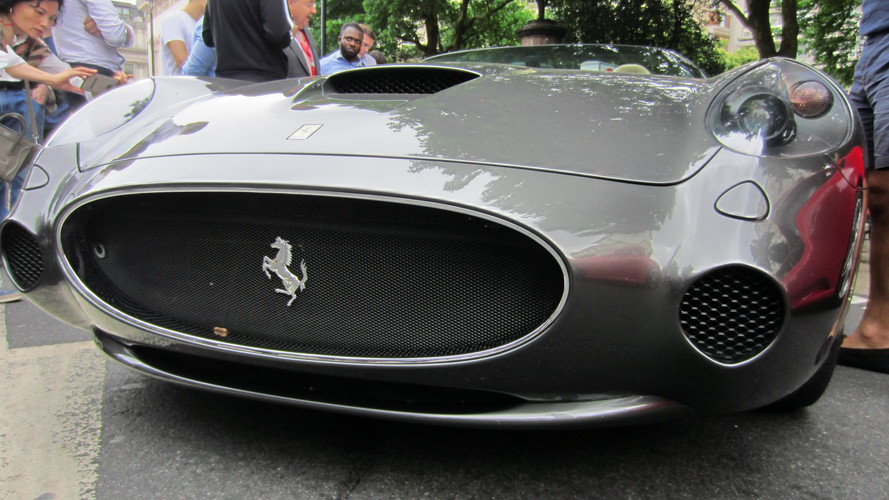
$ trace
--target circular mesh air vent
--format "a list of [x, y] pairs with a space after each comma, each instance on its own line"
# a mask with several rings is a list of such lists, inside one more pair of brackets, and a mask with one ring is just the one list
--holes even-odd
[[696, 281], [683, 297], [680, 307], [680, 321], [683, 331], [694, 347], [710, 358], [721, 363], [734, 364], [751, 359], [766, 349], [777, 336], [782, 327], [785, 311], [784, 301], [776, 284], [757, 271], [748, 268], [730, 267], [711, 272]]
[[24, 290], [32, 288], [39, 282], [44, 270], [42, 256], [36, 238], [20, 225], [12, 222], [4, 226], [2, 234], [2, 248], [7, 260], [9, 273], [18, 286]]

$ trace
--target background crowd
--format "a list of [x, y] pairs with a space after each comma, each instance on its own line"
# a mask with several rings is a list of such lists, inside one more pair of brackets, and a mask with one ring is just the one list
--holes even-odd
[[[258, 82], [331, 73], [344, 69], [374, 65], [386, 59], [378, 52], [371, 52], [376, 36], [368, 25], [347, 23], [340, 33], [337, 49], [328, 55], [321, 54], [308, 26], [317, 10], [313, 0], [259, 0], [252, 2], [228, 0], [190, 0], [185, 7], [166, 18], [160, 32], [161, 48], [159, 75], [217, 76]], [[31, 130], [24, 81], [33, 82], [30, 92], [38, 143], [69, 114], [84, 104], [89, 96], [80, 89], [83, 79], [97, 73], [125, 83], [130, 76], [123, 73], [124, 58], [117, 49], [132, 46], [134, 39], [134, 29], [121, 19], [111, 0], [0, 0], [1, 35], [4, 50], [0, 51], [0, 115], [12, 112], [25, 117], [27, 130]], [[7, 117], [1, 122], [17, 131], [21, 124]], [[6, 206], [13, 201], [6, 197]]]

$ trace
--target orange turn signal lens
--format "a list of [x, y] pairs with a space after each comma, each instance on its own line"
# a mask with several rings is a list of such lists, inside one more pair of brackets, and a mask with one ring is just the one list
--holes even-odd
[[806, 118], [814, 118], [823, 115], [831, 108], [832, 102], [832, 95], [828, 88], [821, 82], [811, 80], [800, 83], [793, 87], [788, 97], [795, 113], [800, 116]]

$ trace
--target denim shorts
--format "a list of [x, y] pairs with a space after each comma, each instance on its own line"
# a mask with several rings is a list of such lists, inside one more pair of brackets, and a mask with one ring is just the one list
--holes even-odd
[[866, 39], [861, 56], [855, 70], [854, 81], [849, 93], [852, 103], [856, 107], [864, 125], [868, 144], [868, 167], [878, 169], [889, 169], [889, 33], [884, 32], [880, 34]]

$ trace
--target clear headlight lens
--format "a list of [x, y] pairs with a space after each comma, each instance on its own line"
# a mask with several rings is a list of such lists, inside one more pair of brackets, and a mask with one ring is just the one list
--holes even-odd
[[835, 85], [825, 76], [811, 68], [791, 60], [773, 60], [748, 72], [730, 84], [717, 96], [708, 113], [708, 122], [717, 140], [725, 146], [740, 153], [759, 156], [797, 156], [823, 153], [837, 148], [849, 138], [852, 123], [851, 114]]
[[89, 102], [65, 121], [48, 140], [46, 146], [50, 147], [79, 142], [106, 134], [133, 119], [148, 105], [154, 95], [155, 85], [153, 79], [144, 79], [120, 86], [103, 94], [97, 98]]
[[749, 93], [742, 93], [742, 98], [731, 106], [723, 106], [724, 122], [736, 127], [746, 136], [759, 138], [774, 142], [784, 142], [793, 128], [793, 118], [787, 105], [783, 100], [764, 89], [757, 89]]

